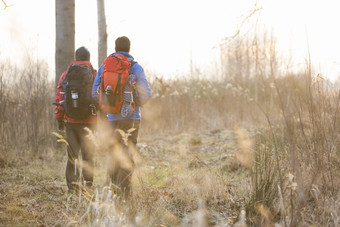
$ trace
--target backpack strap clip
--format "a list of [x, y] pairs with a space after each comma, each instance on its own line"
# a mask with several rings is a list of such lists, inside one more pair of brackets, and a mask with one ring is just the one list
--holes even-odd
[[97, 116], [96, 111], [97, 113], [96, 108], [94, 104], [90, 104], [90, 107], [91, 113], [94, 117], [96, 114]]

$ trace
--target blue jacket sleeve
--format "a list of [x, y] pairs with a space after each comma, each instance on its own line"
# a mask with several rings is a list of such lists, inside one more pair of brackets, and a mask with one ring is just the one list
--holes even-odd
[[103, 66], [102, 64], [98, 70], [96, 77], [95, 77], [92, 89], [92, 96], [94, 100], [98, 103], [99, 103], [99, 89], [101, 76], [103, 68]]
[[150, 98], [152, 96], [150, 86], [146, 78], [146, 76], [142, 67], [137, 63], [132, 66], [131, 71], [132, 74], [136, 75], [136, 99], [137, 105], [141, 106], [145, 104]]

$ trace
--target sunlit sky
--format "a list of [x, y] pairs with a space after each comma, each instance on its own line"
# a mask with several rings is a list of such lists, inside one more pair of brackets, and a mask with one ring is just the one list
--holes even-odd
[[[118, 36], [125, 35], [131, 39], [131, 53], [140, 64], [149, 72], [159, 76], [170, 77], [189, 72], [191, 60], [194, 66], [204, 68], [218, 64], [219, 60], [218, 46], [224, 38], [234, 34], [247, 13], [254, 8], [255, 0], [139, 0], [121, 1], [105, 0], [108, 30], [108, 53], [114, 52], [114, 41]], [[316, 71], [329, 78], [333, 79], [339, 77], [340, 61], [340, 34], [339, 30], [340, 12], [340, 0], [258, 0], [258, 5], [263, 6], [259, 20], [259, 24], [265, 26], [267, 30], [273, 31], [277, 38], [279, 50], [286, 53], [293, 51], [293, 61], [300, 62], [307, 56], [307, 36], [309, 41], [309, 48]], [[50, 67], [52, 79], [54, 75], [55, 28], [55, 0], [5, 0], [9, 7], [5, 9], [0, 1], [0, 59], [9, 58], [14, 61], [26, 56], [32, 56], [39, 59], [45, 59]], [[95, 0], [76, 0], [76, 48], [84, 45], [90, 50], [92, 63], [98, 68], [97, 55], [97, 13]]]

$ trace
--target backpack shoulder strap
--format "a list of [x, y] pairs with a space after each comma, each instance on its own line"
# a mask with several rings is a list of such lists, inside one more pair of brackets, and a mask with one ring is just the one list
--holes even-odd
[[131, 67], [138, 62], [133, 60], [131, 62]]
[[129, 69], [129, 74], [131, 74], [131, 69], [133, 65], [137, 63], [137, 61], [132, 60], [131, 62], [130, 71]]

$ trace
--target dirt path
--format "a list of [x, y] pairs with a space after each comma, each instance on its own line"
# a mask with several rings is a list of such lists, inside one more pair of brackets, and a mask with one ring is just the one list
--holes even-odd
[[[138, 204], [141, 210], [146, 209], [145, 204], [149, 204], [150, 195], [156, 195], [153, 202], [163, 207], [161, 213], [167, 212], [174, 216], [169, 222], [166, 218], [161, 217], [159, 222], [179, 223], [189, 216], [183, 215], [197, 208], [197, 202], [194, 197], [181, 193], [178, 184], [182, 185], [189, 178], [201, 179], [202, 184], [209, 182], [218, 184], [216, 188], [203, 185], [201, 191], [207, 194], [201, 197], [207, 201], [207, 206], [222, 215], [224, 211], [227, 216], [223, 218], [223, 222], [234, 222], [242, 204], [242, 191], [236, 186], [243, 183], [247, 176], [244, 170], [235, 160], [235, 146], [232, 132], [227, 130], [223, 131], [216, 130], [200, 134], [184, 134], [168, 137], [153, 137], [143, 138], [139, 140], [140, 162], [135, 178], [136, 186], [134, 195], [138, 197]], [[27, 154], [19, 154], [4, 158], [0, 170], [0, 226], [30, 226], [34, 225], [49, 226], [63, 226], [70, 223], [73, 217], [79, 217], [81, 209], [71, 202], [66, 192], [64, 173], [66, 158], [65, 153], [48, 150], [33, 161]], [[96, 176], [95, 183], [98, 187], [102, 183], [102, 176]], [[141, 190], [145, 193], [145, 188], [149, 189], [148, 195], [143, 196]], [[190, 192], [190, 185], [187, 181], [188, 186], [182, 190]], [[96, 168], [100, 167], [100, 160], [96, 160]], [[194, 184], [200, 185], [200, 181]]]

